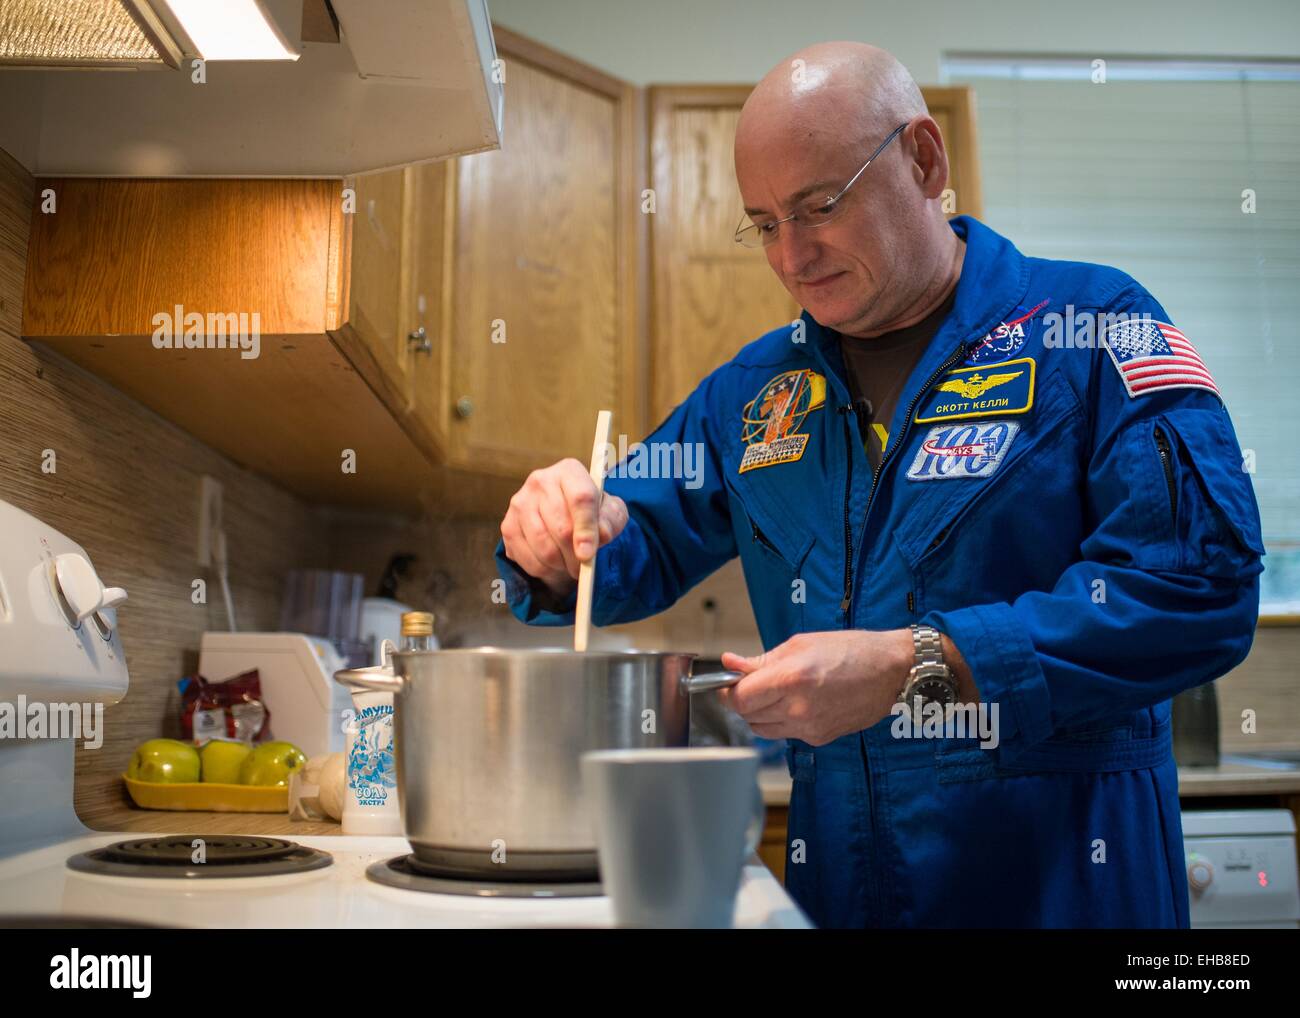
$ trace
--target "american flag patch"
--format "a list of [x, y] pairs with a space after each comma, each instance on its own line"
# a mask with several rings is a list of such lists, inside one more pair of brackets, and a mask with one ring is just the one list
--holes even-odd
[[1134, 397], [1166, 389], [1185, 388], [1199, 388], [1220, 394], [1210, 373], [1193, 346], [1179, 330], [1167, 323], [1139, 318], [1110, 325], [1101, 339], [1119, 372], [1129, 396]]

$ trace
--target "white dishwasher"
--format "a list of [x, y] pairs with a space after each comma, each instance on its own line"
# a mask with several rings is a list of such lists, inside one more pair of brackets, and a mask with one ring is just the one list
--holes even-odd
[[1233, 811], [1210, 810], [1181, 812], [1190, 899], [1190, 916], [1192, 928], [1300, 928], [1300, 889], [1297, 884], [1296, 827], [1292, 814], [1283, 808]]

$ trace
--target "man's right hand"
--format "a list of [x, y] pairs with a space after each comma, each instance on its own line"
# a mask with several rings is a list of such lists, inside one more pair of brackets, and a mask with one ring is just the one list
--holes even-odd
[[507, 556], [531, 576], [539, 580], [557, 595], [564, 596], [576, 588], [580, 563], [593, 557], [598, 549], [613, 540], [625, 528], [628, 518], [627, 506], [619, 497], [608, 494], [598, 501], [597, 490], [588, 469], [576, 459], [570, 458], [531, 473], [522, 487], [513, 496], [500, 528]]

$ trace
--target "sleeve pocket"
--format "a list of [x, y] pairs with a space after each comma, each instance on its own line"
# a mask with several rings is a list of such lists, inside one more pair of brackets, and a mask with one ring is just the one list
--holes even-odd
[[1178, 548], [1176, 569], [1185, 573], [1228, 578], [1245, 578], [1263, 571], [1259, 558], [1264, 552], [1258, 507], [1240, 449], [1225, 411], [1218, 409], [1185, 408], [1168, 411], [1155, 421], [1154, 440], [1162, 429], [1168, 440], [1167, 465], [1153, 440], [1152, 461], [1167, 481], [1171, 470], [1176, 498], [1173, 508]]

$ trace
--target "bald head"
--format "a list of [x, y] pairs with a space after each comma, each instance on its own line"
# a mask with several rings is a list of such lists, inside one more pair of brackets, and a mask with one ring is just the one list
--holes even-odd
[[774, 133], [803, 134], [806, 138], [835, 137], [841, 144], [852, 138], [882, 138], [896, 126], [928, 112], [922, 93], [909, 72], [893, 55], [878, 47], [856, 42], [826, 42], [804, 48], [769, 71], [746, 100], [737, 129], [736, 147], [769, 144]]
[[[737, 127], [734, 152], [736, 175], [747, 217], [765, 230], [761, 237], [769, 264], [795, 299], [821, 323], [847, 335], [867, 338], [921, 320], [951, 288], [959, 271], [961, 247], [946, 221], [941, 196], [947, 184], [948, 164], [941, 134], [914, 79], [902, 64], [884, 49], [858, 42], [827, 42], [803, 48], [767, 73], [746, 100]], [[881, 147], [901, 125], [905, 127], [888, 146]], [[834, 209], [819, 222], [820, 210]], [[863, 164], [879, 149], [869, 167]]]

